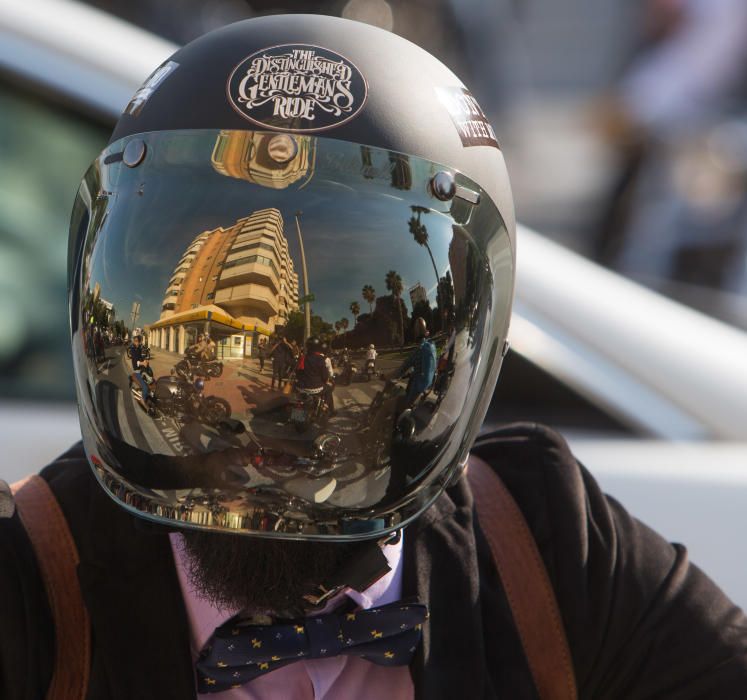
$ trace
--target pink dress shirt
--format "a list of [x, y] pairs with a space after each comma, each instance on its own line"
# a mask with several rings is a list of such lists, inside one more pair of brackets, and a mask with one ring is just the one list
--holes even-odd
[[[237, 689], [232, 689], [210, 695], [199, 694], [200, 698], [212, 697], [216, 700], [381, 700], [413, 700], [414, 690], [408, 666], [382, 667], [355, 656], [338, 656], [331, 658], [299, 661], [259, 677]], [[217, 608], [197, 595], [190, 585], [186, 558], [180, 533], [170, 533], [170, 541], [191, 630], [191, 650], [194, 662], [215, 628], [239, 611]], [[383, 550], [392, 570], [362, 593], [349, 589], [345, 593], [363, 609], [396, 601], [401, 598], [402, 580], [402, 538], [399, 543], [385, 546]]]

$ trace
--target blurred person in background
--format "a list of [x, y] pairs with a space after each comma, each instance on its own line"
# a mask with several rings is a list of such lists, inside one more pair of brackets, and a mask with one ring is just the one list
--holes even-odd
[[729, 315], [729, 310], [709, 308], [709, 297], [702, 289], [737, 291], [745, 284], [744, 256], [747, 237], [747, 107], [745, 83], [747, 76], [747, 4], [740, 0], [650, 0], [645, 5], [642, 47], [620, 80], [613, 98], [605, 107], [601, 123], [606, 139], [617, 149], [621, 163], [620, 175], [599, 230], [596, 253], [599, 260], [646, 284], [718, 315]]

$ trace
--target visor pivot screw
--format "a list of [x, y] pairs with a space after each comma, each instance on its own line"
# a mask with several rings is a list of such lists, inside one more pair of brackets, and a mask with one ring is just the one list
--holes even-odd
[[452, 173], [445, 171], [438, 171], [432, 178], [430, 184], [431, 190], [433, 194], [438, 200], [445, 201], [451, 200], [456, 195], [456, 184]]
[[134, 139], [126, 145], [123, 152], [122, 159], [126, 166], [132, 168], [136, 167], [144, 160], [147, 149], [145, 142], [139, 139]]

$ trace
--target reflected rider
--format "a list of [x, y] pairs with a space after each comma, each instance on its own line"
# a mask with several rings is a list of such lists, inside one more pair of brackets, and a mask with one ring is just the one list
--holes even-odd
[[413, 332], [415, 340], [419, 342], [418, 346], [405, 361], [395, 373], [394, 378], [402, 377], [408, 369], [412, 368], [412, 374], [409, 381], [405, 398], [407, 408], [412, 408], [419, 397], [432, 386], [436, 368], [436, 348], [428, 336], [427, 325], [423, 317], [417, 317], [413, 323]]
[[323, 390], [330, 378], [325, 358], [321, 351], [321, 347], [319, 339], [313, 336], [308, 339], [306, 346], [306, 352], [300, 358], [296, 371], [298, 388], [311, 393], [316, 393], [317, 390]]
[[132, 377], [139, 385], [141, 389], [143, 404], [147, 401], [149, 394], [149, 384], [153, 382], [153, 371], [149, 364], [147, 349], [142, 345], [142, 337], [139, 335], [134, 335], [132, 344], [128, 349], [127, 353], [131, 360], [132, 368]]

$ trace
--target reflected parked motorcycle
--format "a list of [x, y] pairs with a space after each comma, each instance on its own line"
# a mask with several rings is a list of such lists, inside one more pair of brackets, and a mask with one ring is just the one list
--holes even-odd
[[144, 407], [152, 418], [157, 418], [163, 415], [175, 418], [186, 417], [195, 419], [209, 425], [216, 425], [231, 417], [231, 408], [229, 402], [222, 398], [213, 396], [204, 396], [204, 380], [198, 377], [192, 383], [172, 374], [171, 376], [160, 377], [151, 388], [148, 398], [143, 402], [142, 393], [139, 385], [131, 376], [129, 381], [130, 391], [140, 405]]
[[345, 457], [342, 447], [341, 438], [334, 434], [321, 434], [313, 441], [310, 453], [303, 455], [294, 453], [280, 447], [264, 446], [255, 441], [251, 445], [252, 454], [249, 461], [259, 471], [273, 478], [302, 474], [314, 478], [321, 477], [335, 470], [340, 464], [340, 460]]
[[223, 363], [218, 360], [205, 360], [198, 357], [191, 353], [187, 353], [184, 358], [175, 365], [174, 369], [179, 376], [190, 382], [194, 381], [195, 377], [209, 377], [216, 378], [221, 376], [223, 372]]

